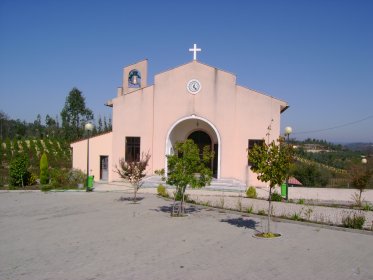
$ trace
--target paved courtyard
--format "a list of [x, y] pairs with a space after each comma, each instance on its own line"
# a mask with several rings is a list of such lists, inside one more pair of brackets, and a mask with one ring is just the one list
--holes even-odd
[[62, 279], [239, 279], [373, 279], [373, 236], [362, 234], [282, 222], [273, 223], [273, 230], [282, 234], [281, 238], [270, 240], [253, 239], [253, 234], [265, 226], [265, 218], [246, 217], [233, 213], [220, 211], [213, 209], [189, 206], [189, 216], [182, 218], [171, 218], [169, 214], [170, 202], [150, 194], [141, 194], [142, 199], [140, 203], [135, 205], [118, 199], [131, 196], [125, 193], [103, 192], [85, 193], [81, 192], [48, 193], [32, 192], [1, 192], [0, 197], [0, 279], [23, 279], [27, 280]]

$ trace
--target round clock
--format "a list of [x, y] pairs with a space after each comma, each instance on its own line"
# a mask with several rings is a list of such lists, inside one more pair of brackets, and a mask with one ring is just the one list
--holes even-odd
[[195, 94], [196, 94], [201, 90], [201, 86], [202, 87], [200, 82], [196, 79], [194, 79], [190, 80], [187, 84], [187, 89], [190, 93]]

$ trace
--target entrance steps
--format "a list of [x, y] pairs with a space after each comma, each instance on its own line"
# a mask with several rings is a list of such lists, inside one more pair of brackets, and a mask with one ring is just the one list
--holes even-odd
[[[213, 178], [210, 185], [203, 188], [207, 190], [218, 191], [243, 191], [243, 193], [246, 189], [246, 185], [242, 182], [238, 180], [234, 179], [226, 178], [219, 179]], [[161, 184], [165, 186], [171, 187], [164, 182], [166, 181], [162, 181], [161, 177], [159, 176], [149, 176], [149, 177], [144, 178], [142, 187], [145, 188], [155, 188], [159, 185]]]

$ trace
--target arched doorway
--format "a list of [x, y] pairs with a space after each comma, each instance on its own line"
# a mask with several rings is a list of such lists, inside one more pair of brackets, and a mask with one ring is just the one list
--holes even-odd
[[210, 137], [206, 132], [199, 130], [192, 132], [188, 137], [187, 139], [189, 139], [193, 140], [195, 144], [199, 147], [200, 152], [200, 156], [202, 156], [203, 150], [203, 149], [205, 146], [209, 146], [211, 150], [211, 144], [212, 142]]
[[[166, 141], [166, 154], [173, 154], [173, 148], [175, 143], [184, 141], [187, 139], [192, 139], [199, 147], [201, 152], [204, 146], [209, 145], [214, 152], [214, 158], [211, 164], [211, 168], [213, 172], [213, 178], [220, 178], [220, 135], [216, 127], [208, 120], [197, 116], [193, 115], [181, 119], [177, 121], [172, 125], [167, 134]], [[167, 157], [165, 163], [165, 170], [167, 175]]]
[[[197, 145], [199, 149], [200, 158], [202, 158], [203, 154], [203, 150], [207, 145], [212, 152], [213, 148], [211, 137], [205, 132], [201, 130], [198, 130], [193, 132], [189, 135], [187, 139], [189, 139], [193, 140], [196, 145], [197, 143]], [[215, 163], [218, 161], [212, 160], [209, 167], [210, 167], [213, 172], [213, 175], [216, 179], [217, 171], [217, 167]], [[215, 152], [215, 156], [217, 156], [216, 154]]]

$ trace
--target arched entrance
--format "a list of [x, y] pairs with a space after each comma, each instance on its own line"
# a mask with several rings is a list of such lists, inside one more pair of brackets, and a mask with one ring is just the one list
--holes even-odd
[[[193, 140], [196, 145], [197, 143], [198, 149], [199, 147], [200, 158], [202, 158], [203, 154], [203, 150], [207, 145], [212, 152], [214, 147], [213, 148], [211, 137], [205, 132], [201, 130], [197, 130], [193, 132], [186, 138]], [[217, 171], [217, 167], [216, 165], [217, 161], [212, 160], [209, 167], [210, 167], [213, 172], [213, 175], [216, 179]]]
[[[166, 155], [173, 154], [173, 148], [176, 142], [182, 142], [188, 139], [192, 139], [199, 147], [202, 152], [203, 147], [207, 145], [211, 147], [214, 152], [214, 158], [211, 164], [211, 168], [213, 172], [213, 178], [220, 178], [220, 135], [218, 131], [214, 125], [209, 121], [201, 117], [193, 115], [192, 116], [186, 117], [175, 122], [168, 132], [166, 140]], [[165, 170], [167, 175], [167, 158], [165, 164]]]

